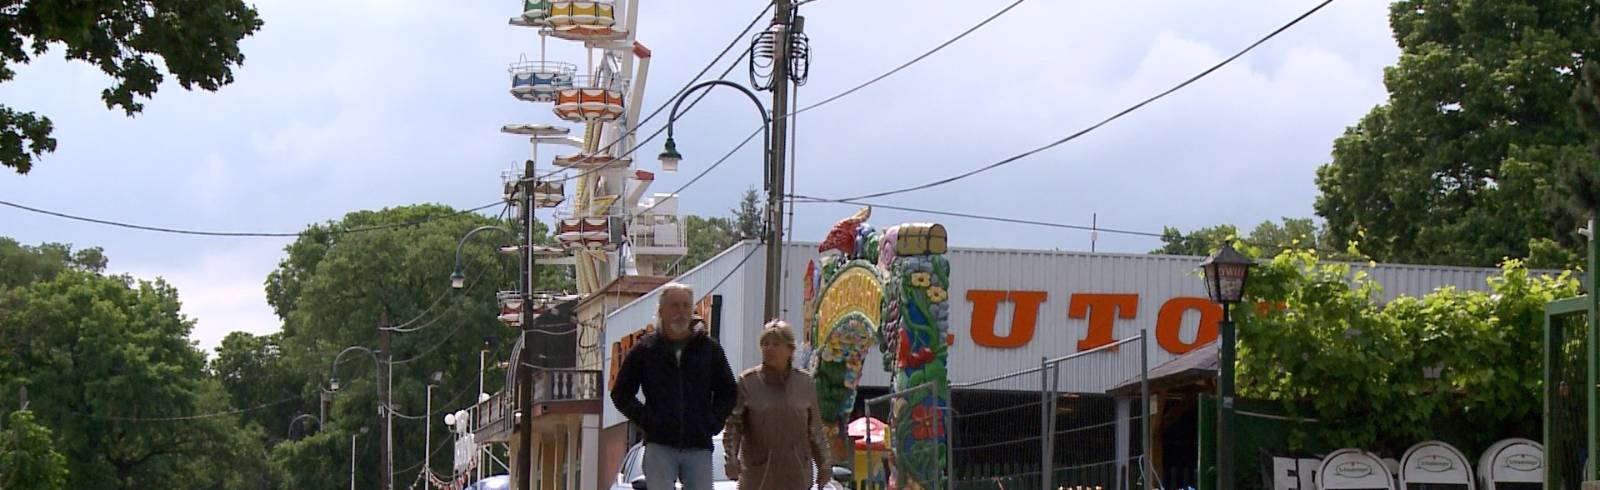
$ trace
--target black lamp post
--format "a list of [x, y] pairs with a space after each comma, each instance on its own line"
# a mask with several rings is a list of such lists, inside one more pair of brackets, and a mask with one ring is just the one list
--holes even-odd
[[1236, 251], [1228, 242], [1199, 265], [1203, 272], [1208, 296], [1223, 307], [1223, 315], [1220, 328], [1217, 429], [1216, 448], [1217, 490], [1233, 490], [1233, 435], [1231, 424], [1234, 410], [1235, 329], [1231, 317], [1231, 306], [1240, 302], [1251, 267], [1255, 265], [1254, 261]]
[[[778, 308], [779, 304], [783, 222], [782, 207], [783, 177], [777, 163], [782, 157], [781, 152], [773, 153], [772, 129], [773, 119], [754, 92], [742, 85], [724, 80], [708, 80], [697, 84], [683, 91], [674, 102], [667, 124], [667, 139], [659, 159], [664, 171], [676, 171], [683, 157], [676, 147], [674, 136], [674, 123], [678, 116], [679, 107], [693, 92], [718, 86], [725, 86], [742, 92], [755, 104], [763, 123], [764, 145], [763, 153], [764, 185], [767, 191], [767, 195], [766, 264], [763, 315], [763, 319], [776, 319], [779, 313]], [[781, 130], [778, 136], [783, 137]]]

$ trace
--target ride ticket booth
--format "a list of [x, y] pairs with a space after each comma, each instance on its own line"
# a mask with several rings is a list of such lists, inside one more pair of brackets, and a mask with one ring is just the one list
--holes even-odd
[[1386, 464], [1374, 454], [1357, 449], [1342, 449], [1331, 453], [1324, 458], [1316, 477], [1316, 489], [1321, 490], [1396, 490], [1396, 482]]
[[1545, 457], [1543, 446], [1536, 442], [1525, 439], [1514, 438], [1500, 441], [1490, 446], [1480, 458], [1478, 469], [1479, 490], [1542, 490], [1544, 485]]
[[1446, 443], [1438, 441], [1429, 441], [1415, 445], [1406, 451], [1402, 457], [1399, 472], [1400, 486], [1401, 490], [1476, 490], [1473, 470], [1464, 454], [1454, 447]]

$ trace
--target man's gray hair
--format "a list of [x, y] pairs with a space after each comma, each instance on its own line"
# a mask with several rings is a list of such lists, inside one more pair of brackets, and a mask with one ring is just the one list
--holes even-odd
[[666, 296], [669, 292], [680, 291], [688, 295], [689, 301], [694, 302], [694, 293], [693, 288], [686, 284], [678, 282], [670, 282], [659, 287], [660, 292], [658, 298], [658, 302]]

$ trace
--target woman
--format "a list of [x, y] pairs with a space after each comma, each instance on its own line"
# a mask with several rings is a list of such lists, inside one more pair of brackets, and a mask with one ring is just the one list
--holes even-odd
[[812, 376], [791, 366], [796, 346], [795, 336], [788, 324], [777, 319], [766, 325], [759, 338], [763, 363], [742, 373], [737, 378], [737, 401], [733, 412], [727, 421], [724, 436], [725, 466], [728, 477], [738, 481], [739, 488], [745, 490], [804, 490], [813, 485], [819, 488], [825, 487], [831, 477], [830, 448], [824, 433]]

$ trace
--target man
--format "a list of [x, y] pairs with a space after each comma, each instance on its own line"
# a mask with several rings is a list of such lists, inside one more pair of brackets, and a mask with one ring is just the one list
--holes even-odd
[[[657, 321], [659, 328], [640, 339], [625, 357], [610, 395], [619, 411], [645, 432], [644, 472], [647, 488], [670, 490], [675, 482], [681, 482], [684, 490], [712, 490], [712, 438], [722, 429], [736, 402], [737, 392], [735, 381], [723, 349], [702, 330], [695, 328], [692, 288], [678, 283], [670, 283], [661, 287], [658, 299]], [[642, 404], [636, 396], [642, 388], [646, 402]]]

